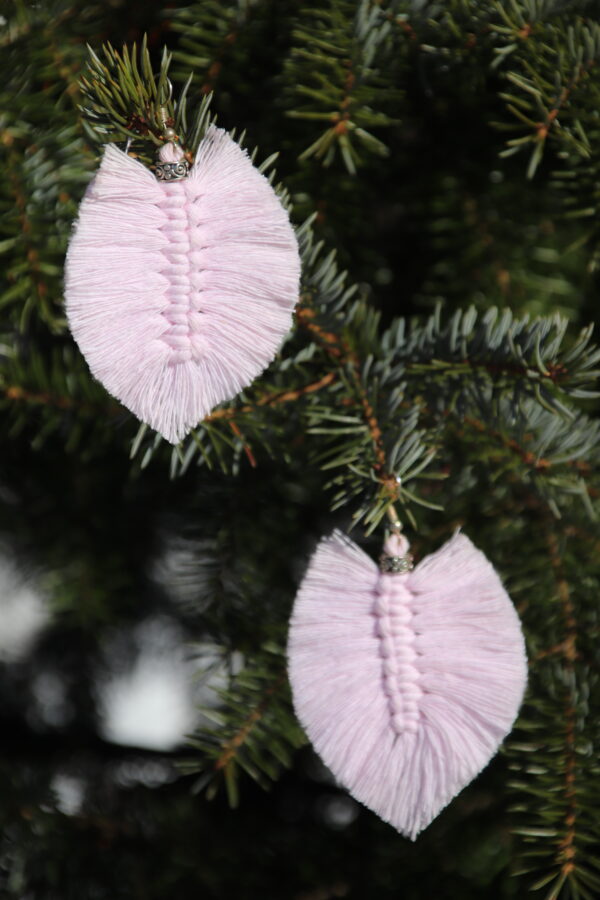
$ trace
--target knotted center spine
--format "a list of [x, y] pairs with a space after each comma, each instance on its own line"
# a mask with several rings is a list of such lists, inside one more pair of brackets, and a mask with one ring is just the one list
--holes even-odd
[[392, 728], [396, 734], [417, 732], [419, 718], [419, 702], [422, 692], [419, 682], [420, 674], [416, 664], [417, 656], [411, 606], [412, 596], [406, 585], [407, 575], [391, 574], [380, 574], [376, 598], [373, 610], [377, 620], [376, 628], [379, 641], [379, 650], [382, 660], [382, 673], [384, 689], [388, 699]]
[[172, 352], [169, 362], [176, 363], [192, 360], [193, 351], [191, 339], [191, 315], [193, 311], [191, 273], [191, 238], [192, 229], [189, 217], [189, 207], [186, 192], [181, 184], [164, 185], [164, 200], [162, 205], [167, 221], [161, 228], [162, 233], [168, 238], [168, 246], [163, 251], [165, 264], [161, 271], [168, 281], [169, 285], [166, 293], [168, 304], [162, 312], [168, 326], [161, 336], [162, 340], [171, 348]]

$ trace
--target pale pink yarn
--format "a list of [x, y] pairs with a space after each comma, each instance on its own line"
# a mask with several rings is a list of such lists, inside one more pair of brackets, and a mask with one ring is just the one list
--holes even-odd
[[[95, 377], [134, 414], [175, 444], [214, 407], [250, 384], [272, 360], [292, 323], [292, 311], [298, 299], [300, 263], [296, 239], [286, 212], [267, 179], [253, 165], [248, 156], [224, 131], [211, 126], [201, 143], [188, 178], [172, 182], [159, 182], [150, 170], [111, 144], [106, 149], [99, 171], [87, 189], [67, 255], [65, 274], [66, 308], [71, 330]], [[176, 161], [181, 152], [168, 144], [162, 151], [163, 161]]]
[[[486, 764], [512, 727], [525, 691], [527, 667], [523, 638], [517, 614], [491, 563], [460, 533], [406, 574], [382, 574], [375, 563], [354, 543], [337, 531], [318, 546], [297, 596], [290, 625], [288, 659], [295, 711], [315, 748], [337, 779], [359, 800], [412, 840]], [[385, 548], [392, 555], [405, 556], [408, 546], [405, 537], [392, 537]]]

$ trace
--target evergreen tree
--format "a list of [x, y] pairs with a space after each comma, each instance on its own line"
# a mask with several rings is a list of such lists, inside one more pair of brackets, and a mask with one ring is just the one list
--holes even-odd
[[[0, 884], [7, 899], [43, 900], [189, 897], [290, 900], [326, 898], [518, 898], [586, 900], [600, 896], [599, 463], [598, 385], [600, 350], [592, 342], [600, 235], [600, 5], [582, 0], [293, 0], [199, 0], [182, 4], [15, 2], [4, 5], [0, 22], [0, 371], [1, 463], [0, 732]], [[413, 844], [352, 801], [317, 760], [293, 714], [285, 664], [287, 626], [294, 595], [315, 542], [337, 525], [376, 556], [390, 505], [398, 508], [420, 558], [462, 526], [498, 568], [523, 621], [530, 665], [529, 688], [517, 725], [498, 756]], [[212, 411], [176, 449], [138, 422], [93, 379], [68, 330], [63, 303], [63, 258], [78, 205], [105, 143], [114, 142], [150, 164], [164, 107], [192, 152], [209, 114], [252, 150], [289, 204], [301, 247], [304, 275], [293, 329], [271, 367], [240, 396]], [[191, 660], [199, 715], [179, 723], [192, 734], [182, 747], [134, 737], [135, 697], [156, 697], [176, 671], [183, 691]], [[115, 728], [115, 684], [131, 691]]]

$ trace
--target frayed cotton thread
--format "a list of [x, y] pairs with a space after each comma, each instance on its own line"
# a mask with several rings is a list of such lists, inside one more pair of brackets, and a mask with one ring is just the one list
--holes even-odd
[[[526, 685], [527, 663], [519, 619], [499, 577], [485, 556], [461, 533], [406, 574], [381, 574], [372, 560], [343, 534], [336, 532], [318, 546], [299, 591], [291, 618], [288, 648], [289, 673], [296, 713], [320, 757], [352, 795], [413, 840], [489, 761], [510, 730], [518, 712]], [[398, 543], [385, 549], [393, 555], [404, 555], [409, 547], [403, 537], [391, 538]]]
[[269, 183], [227, 133], [212, 126], [201, 143], [189, 176], [177, 182], [159, 182], [146, 167], [111, 145], [106, 148], [100, 169], [88, 188], [69, 247], [65, 270], [65, 300], [71, 330], [94, 376], [133, 413], [175, 444], [218, 404], [236, 395], [270, 364], [292, 323], [292, 312], [298, 298], [300, 265], [297, 242], [286, 212]]

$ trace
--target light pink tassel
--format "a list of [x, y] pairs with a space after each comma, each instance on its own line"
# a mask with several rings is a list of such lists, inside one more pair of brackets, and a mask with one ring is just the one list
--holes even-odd
[[381, 572], [373, 560], [338, 531], [318, 545], [297, 597], [291, 621], [288, 651], [290, 678], [296, 712], [314, 747], [339, 781], [359, 800], [412, 840], [487, 763], [511, 728], [524, 695], [527, 666], [519, 618], [491, 563], [460, 533], [410, 571], [407, 539], [397, 534], [387, 540], [385, 553], [400, 572]]
[[[99, 171], [87, 189], [68, 251], [65, 272], [66, 308], [71, 330], [95, 377], [134, 414], [175, 444], [214, 407], [250, 384], [272, 360], [292, 323], [292, 312], [298, 298], [300, 263], [296, 239], [285, 210], [268, 181], [252, 164], [247, 154], [223, 131], [211, 126], [200, 145], [189, 176], [173, 182], [158, 181], [150, 170], [111, 144], [107, 146]], [[178, 162], [182, 149], [166, 143], [160, 152], [161, 162]]]

